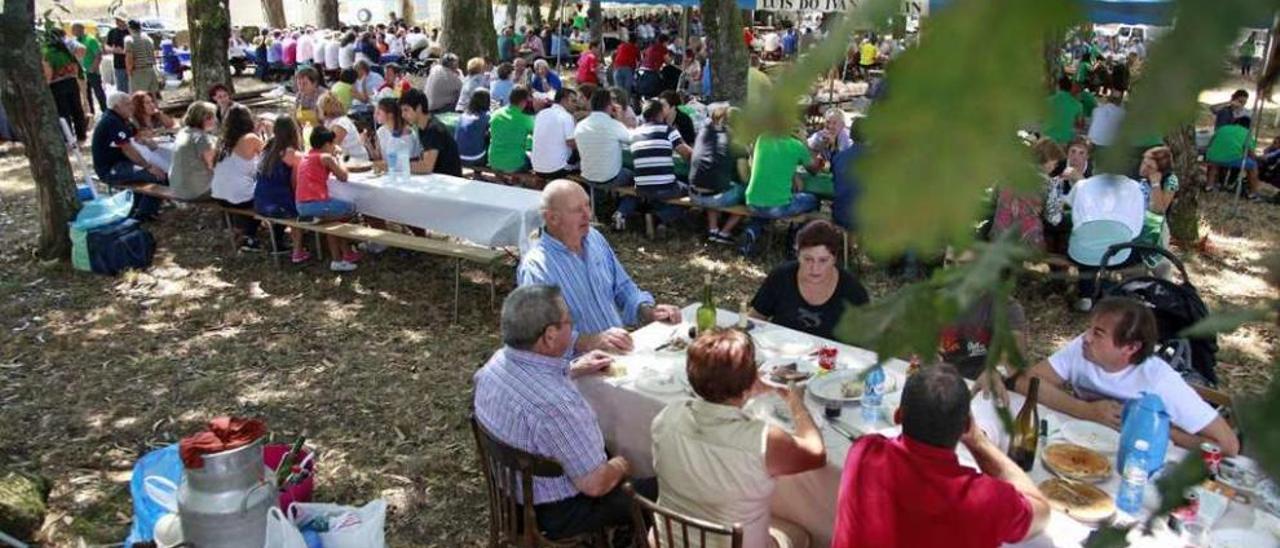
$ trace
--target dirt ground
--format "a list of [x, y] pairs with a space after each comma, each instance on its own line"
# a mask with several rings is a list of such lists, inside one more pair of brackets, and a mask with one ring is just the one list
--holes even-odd
[[[143, 453], [198, 430], [215, 414], [264, 417], [278, 441], [304, 434], [320, 452], [315, 500], [359, 504], [381, 495], [392, 504], [386, 532], [392, 546], [478, 546], [487, 534], [484, 496], [467, 421], [473, 372], [498, 347], [496, 311], [490, 307], [486, 273], [465, 269], [460, 321], [451, 322], [453, 264], [437, 257], [390, 252], [372, 259], [353, 274], [336, 275], [318, 265], [275, 267], [266, 255], [234, 253], [217, 214], [201, 208], [168, 209], [150, 228], [159, 245], [153, 268], [113, 278], [72, 271], [66, 264], [41, 265], [31, 257], [37, 224], [34, 188], [23, 157], [10, 148], [0, 147], [0, 352], [0, 467], [39, 472], [55, 482], [44, 534], [50, 546], [121, 543], [132, 515], [127, 481], [134, 461]], [[1259, 259], [1277, 250], [1280, 205], [1235, 202], [1221, 193], [1202, 197], [1203, 225], [1213, 245], [1211, 254], [1183, 254], [1192, 278], [1211, 308], [1249, 305], [1277, 295], [1264, 282]], [[721, 298], [736, 303], [754, 291], [771, 265], [781, 260], [776, 245], [768, 256], [750, 263], [689, 233], [654, 241], [630, 233], [608, 236], [633, 277], [662, 301], [684, 305], [696, 299], [704, 272], [716, 272]], [[1016, 290], [1030, 320], [1031, 358], [1041, 358], [1082, 330], [1084, 317], [1071, 311], [1063, 286], [1028, 275]], [[1266, 365], [1277, 350], [1277, 331], [1249, 326], [1221, 338], [1224, 388], [1237, 395], [1259, 390], [1272, 375]], [[887, 295], [903, 283], [863, 257], [860, 273], [873, 298]], [[512, 284], [513, 268], [498, 273], [499, 299]]]

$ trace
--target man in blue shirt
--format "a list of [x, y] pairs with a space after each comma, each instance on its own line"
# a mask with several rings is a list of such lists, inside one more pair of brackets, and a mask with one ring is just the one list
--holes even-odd
[[596, 349], [614, 352], [629, 352], [634, 345], [624, 326], [645, 324], [657, 320], [675, 324], [681, 321], [681, 311], [674, 305], [656, 304], [652, 295], [643, 291], [634, 283], [602, 234], [591, 227], [592, 212], [588, 195], [578, 184], [562, 178], [549, 184], [542, 190], [542, 211], [546, 226], [540, 239], [522, 259], [517, 272], [517, 281], [520, 286], [539, 284], [558, 286], [562, 292], [575, 326], [572, 355]]

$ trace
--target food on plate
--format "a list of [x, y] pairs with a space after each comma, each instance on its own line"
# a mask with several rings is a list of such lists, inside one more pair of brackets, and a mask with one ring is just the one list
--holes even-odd
[[1083, 523], [1090, 524], [1101, 522], [1114, 515], [1116, 508], [1110, 495], [1095, 486], [1085, 483], [1073, 482], [1059, 478], [1052, 478], [1039, 483], [1039, 489], [1049, 500], [1052, 507]]
[[360, 160], [353, 160], [344, 164], [347, 170], [354, 173], [365, 172], [372, 170], [374, 166], [372, 162]]
[[865, 384], [859, 380], [855, 379], [843, 382], [840, 386], [841, 395], [845, 398], [860, 398], [863, 393]]
[[769, 379], [777, 383], [784, 384], [792, 382], [800, 382], [806, 380], [813, 375], [809, 372], [799, 371], [796, 363], [793, 362], [773, 367], [769, 373]]
[[1085, 447], [1068, 443], [1054, 443], [1045, 448], [1041, 457], [1045, 466], [1063, 476], [1073, 479], [1091, 481], [1104, 480], [1110, 477], [1112, 468], [1109, 460], [1099, 453]]
[[627, 366], [614, 360], [604, 371], [607, 376], [617, 378], [623, 377], [627, 376], [628, 367]]
[[1208, 480], [1202, 483], [1202, 487], [1209, 491], [1219, 494], [1229, 500], [1235, 500], [1241, 502], [1248, 503], [1247, 497], [1236, 489], [1221, 482], [1212, 480]]

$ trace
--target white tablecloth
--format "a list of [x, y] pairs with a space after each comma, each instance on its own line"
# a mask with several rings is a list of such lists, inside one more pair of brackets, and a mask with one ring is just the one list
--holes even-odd
[[479, 245], [494, 247], [517, 247], [523, 253], [530, 245], [528, 235], [542, 224], [540, 209], [540, 193], [536, 191], [437, 174], [411, 176], [406, 182], [393, 184], [385, 177], [366, 173], [352, 173], [347, 183], [330, 179], [329, 188], [332, 198], [354, 202], [358, 212], [390, 221], [464, 239]]
[[[579, 379], [576, 384], [595, 411], [609, 450], [630, 460], [637, 478], [653, 475], [650, 423], [666, 404], [692, 397], [688, 392], [657, 394], [637, 386], [637, 379], [662, 375], [684, 380], [684, 354], [655, 352], [651, 351], [667, 341], [676, 328], [656, 322], [633, 333], [636, 351], [617, 360], [627, 368], [626, 376], [619, 378], [592, 376]], [[771, 506], [773, 514], [801, 525], [812, 535], [816, 547], [830, 545], [838, 492], [845, 458], [852, 442], [828, 427], [820, 406], [809, 397], [810, 412], [823, 432], [828, 458], [827, 467], [805, 473], [779, 478]], [[838, 347], [841, 367], [865, 367], [875, 362], [875, 353], [757, 321], [759, 326], [752, 332], [766, 355], [777, 354], [759, 340], [809, 341]], [[1079, 546], [1092, 529], [1055, 510], [1044, 533], [1017, 545], [1028, 547], [1056, 547]], [[886, 374], [895, 377], [897, 390], [885, 396], [886, 414], [873, 428], [862, 423], [858, 406], [846, 406], [838, 420], [861, 431], [875, 431], [891, 437], [901, 430], [885, 421], [899, 401], [907, 364], [897, 359], [887, 363]], [[973, 400], [973, 417], [1001, 448], [1005, 446], [1006, 437], [990, 401], [980, 397]], [[1234, 502], [1213, 529], [1249, 528], [1254, 521], [1252, 507]], [[1176, 546], [1177, 542], [1166, 529], [1147, 539], [1135, 533], [1130, 536], [1131, 546]], [[770, 410], [782, 400], [772, 395], [748, 402], [747, 411], [777, 423]], [[1074, 419], [1040, 406], [1040, 416], [1049, 422], [1050, 441], [1056, 441], [1061, 424]], [[1029, 475], [1037, 483], [1051, 477], [1038, 460]], [[976, 468], [973, 458], [962, 445], [956, 449], [961, 463]], [[1114, 495], [1120, 484], [1118, 474], [1098, 487]], [[736, 313], [719, 311], [718, 325], [732, 325], [736, 320]], [[1181, 459], [1186, 451], [1170, 445], [1166, 459], [1172, 461]], [[1016, 413], [1024, 401], [1021, 395], [1010, 393], [1011, 409]], [[697, 304], [684, 309], [685, 322], [692, 320]]]

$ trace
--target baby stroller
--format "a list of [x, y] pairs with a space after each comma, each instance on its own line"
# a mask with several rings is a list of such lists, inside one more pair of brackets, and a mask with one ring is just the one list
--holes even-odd
[[1101, 283], [1112, 255], [1127, 248], [1140, 255], [1159, 255], [1171, 262], [1180, 273], [1183, 282], [1177, 283], [1156, 276], [1140, 276], [1125, 280], [1107, 291], [1107, 295], [1137, 299], [1151, 309], [1156, 318], [1159, 337], [1155, 352], [1191, 383], [1211, 387], [1216, 386], [1218, 381], [1215, 370], [1218, 347], [1216, 335], [1187, 338], [1178, 335], [1182, 330], [1193, 325], [1208, 315], [1207, 307], [1190, 280], [1183, 264], [1175, 255], [1160, 247], [1129, 242], [1110, 246], [1103, 256], [1100, 268], [1095, 276], [1095, 301], [1102, 291]]

